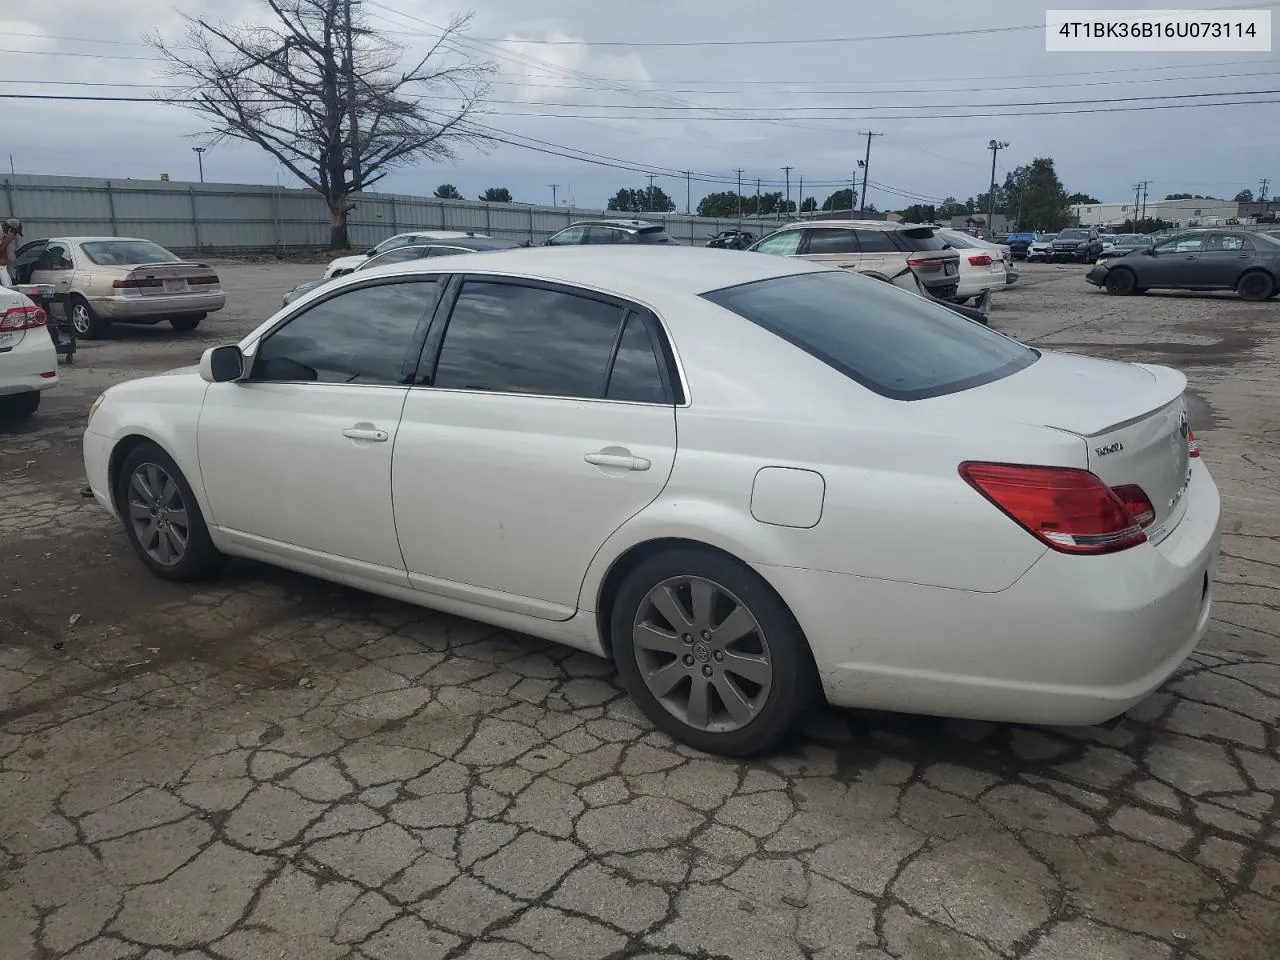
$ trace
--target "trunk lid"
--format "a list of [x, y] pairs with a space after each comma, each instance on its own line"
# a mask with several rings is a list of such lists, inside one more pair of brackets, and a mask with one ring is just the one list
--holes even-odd
[[1038, 361], [1020, 372], [996, 382], [939, 399], [958, 403], [962, 415], [990, 420], [1004, 417], [1027, 425], [1047, 427], [1079, 436], [1087, 446], [1087, 467], [1111, 487], [1134, 484], [1142, 488], [1155, 510], [1155, 520], [1144, 529], [1151, 542], [1158, 542], [1176, 527], [1185, 512], [1184, 494], [1189, 476], [1188, 422], [1184, 397], [1186, 377], [1169, 367], [1120, 362], [1044, 351]]
[[130, 265], [117, 285], [124, 291], [147, 296], [156, 296], [215, 291], [221, 287], [213, 270], [206, 265], [198, 262], [180, 261]]

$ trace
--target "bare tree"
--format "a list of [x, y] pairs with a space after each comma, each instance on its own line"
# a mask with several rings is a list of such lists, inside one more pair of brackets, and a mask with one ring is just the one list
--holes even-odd
[[470, 15], [455, 17], [408, 71], [400, 68], [404, 50], [368, 26], [354, 7], [360, 0], [262, 0], [273, 17], [266, 23], [227, 25], [183, 15], [188, 27], [180, 41], [171, 44], [155, 33], [145, 39], [166, 59], [165, 75], [181, 81], [182, 90], [164, 96], [209, 119], [214, 140], [236, 139], [258, 144], [325, 199], [330, 213], [330, 244], [336, 248], [348, 247], [347, 214], [354, 205], [351, 195], [375, 184], [397, 166], [427, 159], [450, 159], [459, 143], [482, 144], [486, 137], [468, 121], [487, 92], [493, 65], [469, 58], [456, 41], [470, 25]]

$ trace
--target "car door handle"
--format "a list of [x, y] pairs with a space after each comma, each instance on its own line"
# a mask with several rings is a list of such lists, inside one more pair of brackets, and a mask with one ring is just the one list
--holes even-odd
[[587, 463], [597, 466], [619, 468], [634, 471], [644, 471], [650, 469], [651, 461], [644, 458], [621, 454], [613, 454], [598, 452], [585, 455], [584, 459]]
[[341, 431], [344, 437], [354, 440], [373, 442], [386, 442], [389, 438], [388, 432], [374, 427], [370, 426], [354, 426]]

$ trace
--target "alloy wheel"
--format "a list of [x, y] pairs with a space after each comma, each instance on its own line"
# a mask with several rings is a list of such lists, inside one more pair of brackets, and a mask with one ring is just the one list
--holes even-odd
[[75, 303], [72, 308], [71, 315], [71, 322], [78, 335], [83, 337], [89, 334], [92, 323], [89, 313], [89, 309], [84, 303]]
[[188, 514], [179, 486], [164, 468], [154, 463], [145, 462], [138, 465], [130, 477], [127, 500], [128, 520], [140, 546], [153, 561], [164, 566], [174, 566], [181, 562], [186, 553], [190, 534]]
[[765, 708], [775, 676], [767, 637], [750, 609], [727, 589], [709, 579], [687, 576], [667, 579], [650, 589], [639, 606], [633, 628], [633, 644], [637, 665], [646, 688], [668, 713], [695, 730], [726, 734], [744, 728]]

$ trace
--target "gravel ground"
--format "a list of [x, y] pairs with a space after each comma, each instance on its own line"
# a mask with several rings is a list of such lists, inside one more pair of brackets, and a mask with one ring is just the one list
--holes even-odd
[[993, 307], [992, 325], [1039, 346], [1172, 364], [1186, 371], [1194, 391], [1193, 424], [1224, 494], [1226, 527], [1214, 618], [1202, 647], [1160, 692], [1108, 728], [1043, 729], [828, 710], [777, 755], [747, 763], [705, 758], [652, 731], [618, 689], [608, 663], [555, 646], [245, 562], [202, 590], [153, 580], [133, 558], [123, 536], [82, 493], [78, 435], [91, 400], [107, 384], [194, 361], [206, 345], [237, 338], [276, 308], [285, 289], [318, 273], [314, 265], [219, 263], [233, 304], [190, 335], [122, 327], [111, 341], [87, 343], [34, 420], [0, 432], [0, 902], [0, 952], [6, 960], [161, 958], [387, 960], [669, 957], [748, 960], [1020, 957], [1035, 960], [1274, 960], [1280, 947], [1280, 306], [1195, 294], [1112, 299], [1083, 284], [1080, 267], [1030, 265]]

